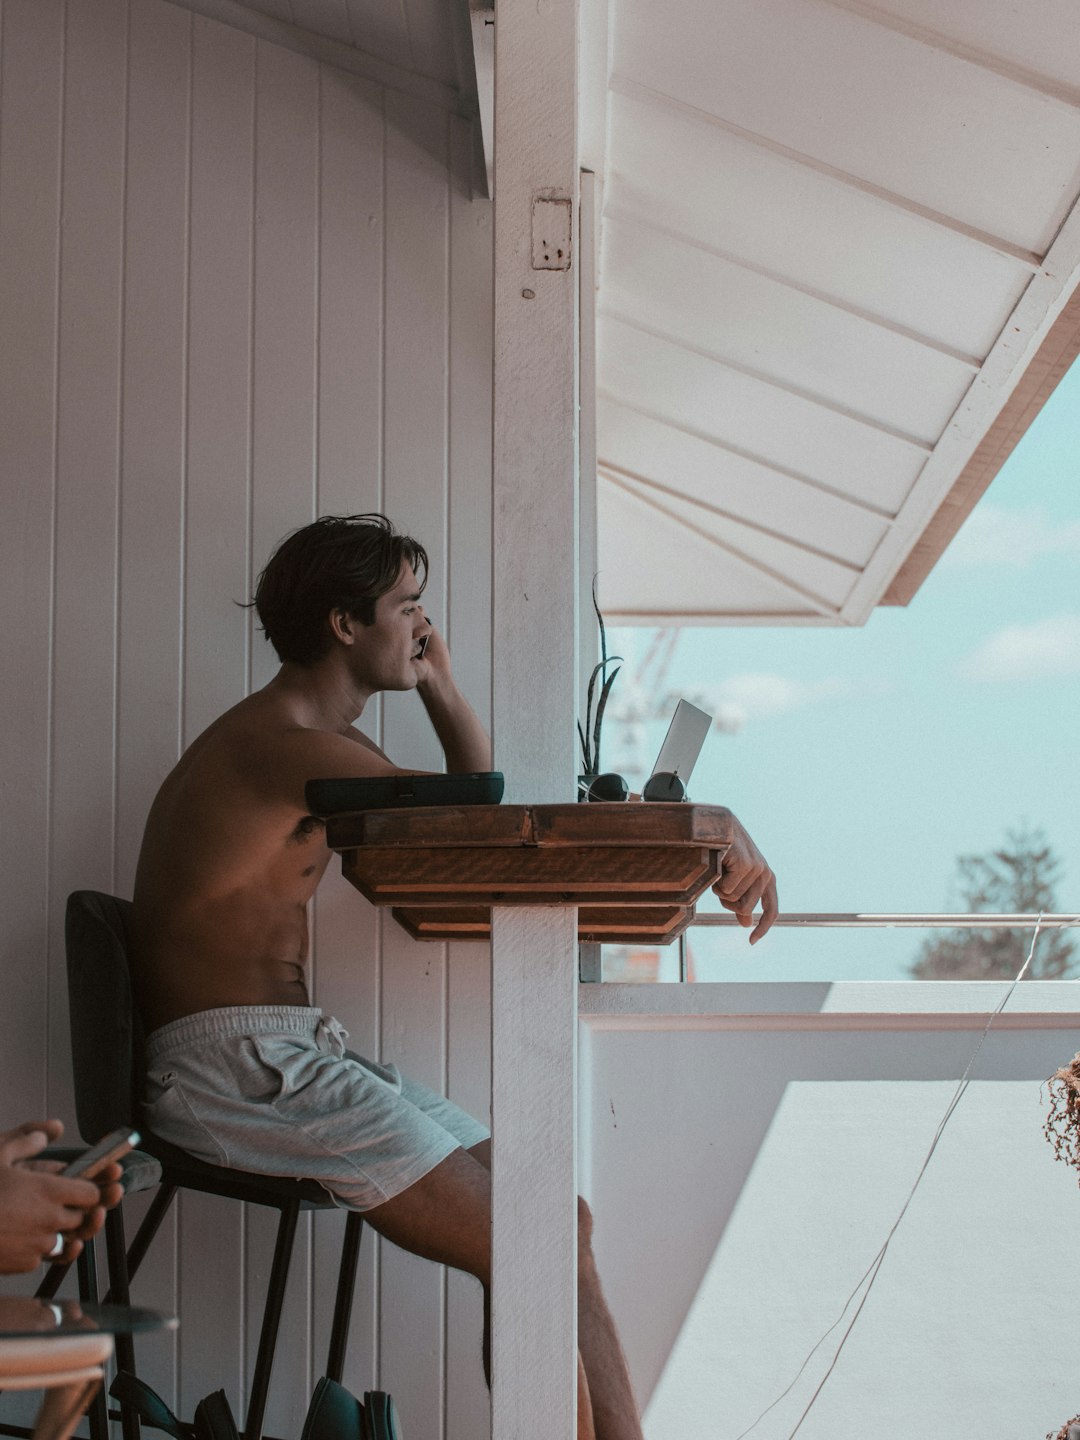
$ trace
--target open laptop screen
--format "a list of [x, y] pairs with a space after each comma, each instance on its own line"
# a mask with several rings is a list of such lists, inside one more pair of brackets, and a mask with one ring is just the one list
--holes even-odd
[[682, 698], [677, 706], [653, 769], [652, 774], [669, 773], [677, 776], [686, 787], [712, 723], [712, 716]]

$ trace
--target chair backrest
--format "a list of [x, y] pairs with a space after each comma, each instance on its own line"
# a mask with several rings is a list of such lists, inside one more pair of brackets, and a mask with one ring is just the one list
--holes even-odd
[[77, 1121], [82, 1139], [91, 1144], [113, 1129], [135, 1122], [143, 1041], [134, 1004], [128, 960], [128, 925], [132, 903], [97, 891], [75, 891], [68, 898], [65, 929], [71, 1037]]

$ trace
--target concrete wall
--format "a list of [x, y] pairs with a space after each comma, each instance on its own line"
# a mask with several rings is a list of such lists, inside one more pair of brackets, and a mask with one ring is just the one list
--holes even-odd
[[[0, 1018], [0, 1123], [53, 1112], [73, 1123], [62, 931], [65, 895], [80, 886], [129, 895], [144, 817], [156, 787], [186, 745], [214, 716], [273, 674], [273, 660], [242, 602], [274, 541], [319, 513], [383, 509], [426, 541], [434, 563], [428, 608], [448, 635], [459, 676], [480, 714], [489, 713], [491, 207], [470, 195], [471, 136], [466, 122], [156, 0], [2, 0], [0, 122], [0, 603], [3, 615], [0, 839], [4, 997]], [[486, 947], [415, 945], [331, 874], [314, 906], [314, 1000], [342, 1017], [360, 1051], [391, 1058], [484, 1117], [488, 1106], [488, 964]], [[147, 1378], [190, 1415], [196, 1398], [222, 1384], [241, 1410], [269, 1260], [272, 1218], [216, 1199], [185, 1195], [148, 1261], [135, 1298], [181, 1313], [180, 1337], [143, 1343]], [[474, 1440], [486, 1424], [477, 1287], [366, 1237], [346, 1381], [357, 1391], [378, 1382], [399, 1400], [406, 1434]], [[325, 1354], [340, 1216], [303, 1222], [266, 1429], [296, 1435]], [[399, 697], [364, 720], [394, 758], [437, 768], [441, 757], [415, 697]]]

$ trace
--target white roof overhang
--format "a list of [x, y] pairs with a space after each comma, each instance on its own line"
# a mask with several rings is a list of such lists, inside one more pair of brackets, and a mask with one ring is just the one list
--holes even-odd
[[1080, 347], [1080, 208], [1080, 9], [1064, 0], [892, 0], [682, 0], [674, 8], [640, 0], [584, 7], [582, 146], [601, 183], [597, 356], [600, 591], [605, 613], [626, 623], [863, 623], [878, 603], [906, 603]]

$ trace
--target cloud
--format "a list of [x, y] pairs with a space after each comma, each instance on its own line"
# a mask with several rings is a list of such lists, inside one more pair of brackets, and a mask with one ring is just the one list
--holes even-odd
[[1021, 682], [1052, 676], [1061, 677], [1080, 674], [1080, 614], [1066, 612], [1024, 625], [1010, 625], [990, 636], [962, 663], [961, 672], [969, 679], [981, 682]]
[[958, 567], [1004, 567], [1021, 569], [1046, 556], [1068, 554], [1080, 555], [1080, 521], [1054, 524], [1043, 509], [1013, 510], [983, 502], [973, 511], [945, 553], [942, 562]]
[[851, 685], [839, 677], [830, 677], [810, 683], [793, 680], [778, 673], [746, 673], [730, 677], [715, 688], [714, 697], [719, 716], [735, 728], [739, 728], [749, 720], [780, 715], [850, 693]]

